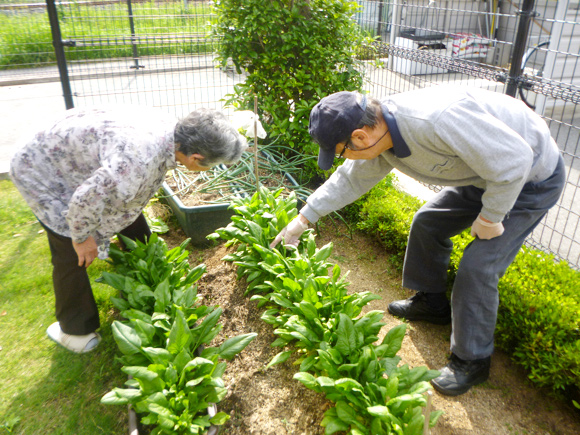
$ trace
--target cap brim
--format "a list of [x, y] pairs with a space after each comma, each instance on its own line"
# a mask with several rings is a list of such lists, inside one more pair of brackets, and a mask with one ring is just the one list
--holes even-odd
[[333, 166], [335, 155], [335, 151], [334, 149], [330, 150], [325, 150], [321, 147], [319, 150], [318, 159], [318, 164], [319, 168], [323, 170], [327, 170], [331, 168]]

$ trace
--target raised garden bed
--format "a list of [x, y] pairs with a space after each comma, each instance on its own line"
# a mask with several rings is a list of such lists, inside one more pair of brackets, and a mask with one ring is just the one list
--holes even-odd
[[[218, 228], [226, 226], [230, 221], [233, 211], [229, 209], [232, 197], [243, 197], [254, 194], [256, 187], [253, 156], [248, 153], [235, 165], [229, 168], [221, 165], [206, 173], [195, 173], [181, 169], [179, 174], [169, 173], [162, 187], [164, 199], [172, 210], [179, 224], [194, 245], [200, 246], [208, 243], [206, 236], [212, 233]], [[288, 192], [301, 188], [292, 175], [284, 170], [270, 153], [262, 151], [259, 158], [259, 176], [260, 184], [271, 189], [276, 189], [283, 186]]]

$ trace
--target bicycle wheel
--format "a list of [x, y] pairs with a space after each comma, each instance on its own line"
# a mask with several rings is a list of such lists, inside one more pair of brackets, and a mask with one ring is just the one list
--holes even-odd
[[[543, 75], [549, 41], [544, 41], [528, 49], [522, 58], [522, 74], [529, 77], [534, 77], [541, 78]], [[518, 89], [520, 97], [525, 104], [530, 108], [535, 109], [535, 102], [537, 94], [531, 90], [531, 84], [527, 84], [525, 81], [519, 85]]]

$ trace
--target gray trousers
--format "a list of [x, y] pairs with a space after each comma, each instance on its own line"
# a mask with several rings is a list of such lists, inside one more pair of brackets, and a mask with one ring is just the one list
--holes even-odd
[[[493, 351], [493, 341], [499, 303], [498, 282], [514, 259], [526, 238], [560, 197], [565, 183], [565, 166], [561, 157], [557, 168], [547, 180], [536, 183], [527, 183], [523, 188], [513, 208], [503, 221], [505, 232], [500, 236], [490, 240], [474, 239], [464, 251], [452, 289], [451, 303], [452, 314], [451, 351], [461, 359], [471, 360], [489, 357]], [[446, 188], [419, 210], [413, 218], [403, 269], [403, 286], [413, 290], [430, 293], [447, 292], [447, 273], [452, 247], [450, 238], [469, 228], [481, 211], [483, 190], [472, 186]]]

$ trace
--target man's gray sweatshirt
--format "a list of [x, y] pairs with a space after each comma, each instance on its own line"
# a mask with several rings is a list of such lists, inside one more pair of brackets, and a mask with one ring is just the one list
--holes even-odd
[[320, 218], [353, 202], [373, 187], [394, 168], [421, 182], [444, 186], [475, 186], [484, 189], [481, 216], [493, 222], [501, 222], [513, 206], [524, 185], [529, 182], [538, 182], [546, 179], [554, 172], [560, 153], [544, 120], [520, 101], [512, 97], [490, 91], [443, 86], [438, 86], [394, 95], [382, 101], [382, 112], [391, 134], [393, 147], [371, 160], [348, 160], [335, 171], [327, 181], [310, 196], [300, 213], [313, 224]]

